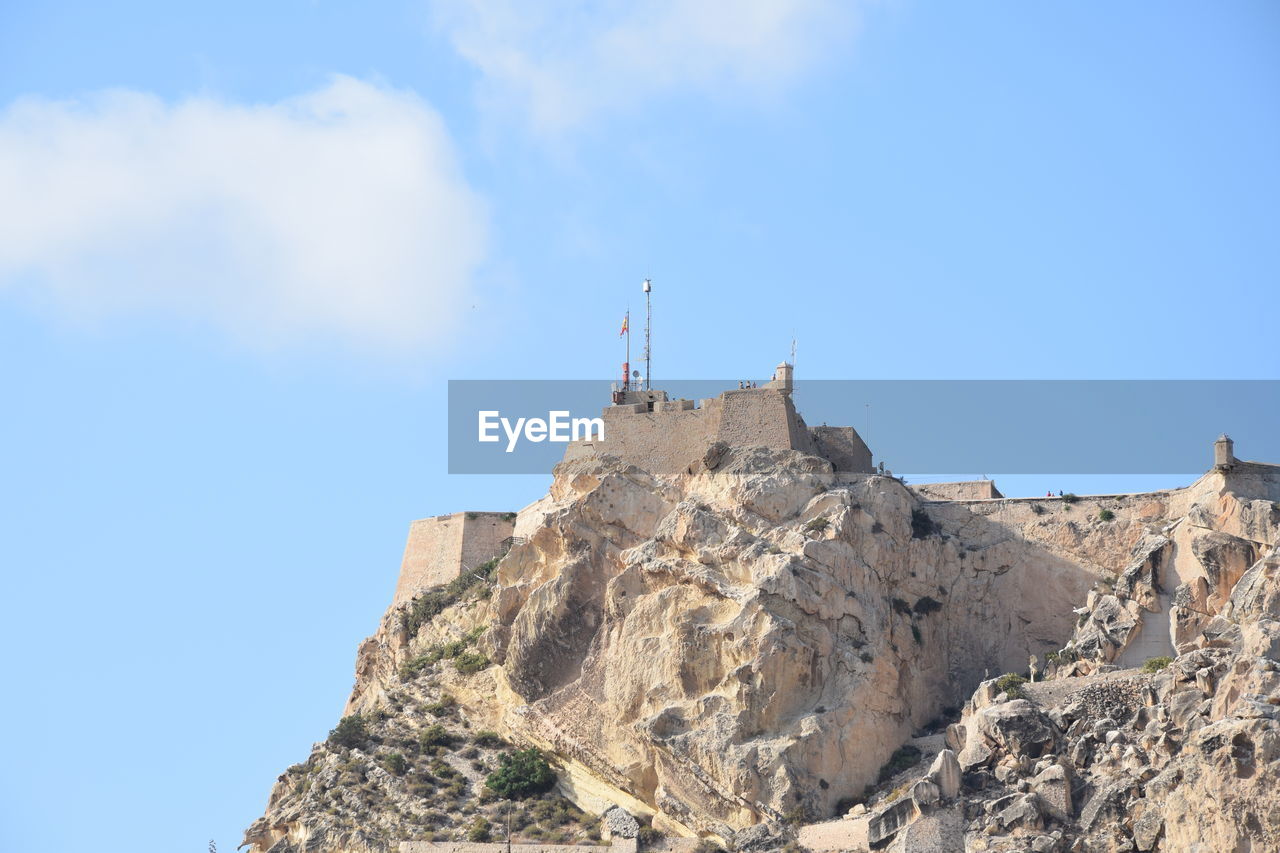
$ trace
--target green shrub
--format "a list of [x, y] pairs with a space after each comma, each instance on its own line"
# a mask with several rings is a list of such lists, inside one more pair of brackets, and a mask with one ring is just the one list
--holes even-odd
[[693, 849], [693, 853], [724, 853], [724, 849], [717, 843], [708, 839], [704, 839], [697, 844]]
[[472, 570], [461, 574], [446, 585], [430, 589], [415, 598], [402, 618], [405, 629], [411, 637], [416, 635], [419, 629], [441, 612], [459, 601], [471, 593], [486, 589], [495, 572], [499, 559], [495, 557]]
[[454, 743], [454, 736], [438, 722], [424, 728], [419, 736], [419, 743], [424, 748], [439, 746], [448, 747]]
[[408, 762], [402, 754], [397, 752], [393, 752], [385, 756], [383, 760], [383, 764], [389, 772], [396, 776], [400, 776], [404, 774], [408, 767]]
[[505, 746], [507, 742], [496, 732], [485, 730], [474, 733], [472, 741], [477, 747], [492, 749], [501, 748]]
[[451, 715], [455, 710], [458, 704], [456, 699], [451, 695], [446, 693], [441, 695], [440, 699], [436, 702], [427, 704], [424, 709], [433, 716], [438, 717], [443, 717]]
[[922, 754], [918, 748], [910, 744], [906, 744], [895, 751], [890, 758], [880, 769], [878, 776], [878, 783], [883, 783], [898, 773], [911, 767], [916, 764]]
[[446, 658], [451, 659], [455, 659], [468, 648], [469, 643], [465, 638], [438, 645], [430, 652], [439, 659]]
[[1104, 508], [1099, 511], [1098, 519], [1105, 522], [1112, 521], [1115, 517], [1114, 512], [1109, 509]]
[[1167, 656], [1160, 656], [1147, 659], [1141, 668], [1144, 673], [1156, 673], [1168, 667], [1172, 662], [1172, 658]]
[[815, 517], [805, 524], [805, 529], [809, 531], [822, 531], [826, 529], [830, 526], [830, 520], [825, 517]]
[[468, 840], [474, 842], [486, 842], [490, 840], [491, 836], [491, 826], [489, 821], [483, 816], [477, 816], [469, 828], [467, 835]]
[[1046, 662], [1050, 664], [1066, 665], [1079, 660], [1079, 653], [1074, 647], [1070, 647], [1057, 651], [1049, 652], [1046, 656]]
[[541, 753], [535, 747], [506, 753], [501, 756], [499, 769], [487, 777], [485, 785], [507, 799], [519, 799], [549, 790], [555, 781], [556, 775]]
[[399, 673], [401, 681], [407, 681], [411, 680], [428, 667], [437, 662], [428, 654], [421, 654], [409, 660], [402, 664]]
[[1068, 504], [1072, 504], [1078, 501], [1080, 499], [1076, 494], [1068, 492], [1061, 496], [1064, 503]]
[[474, 674], [486, 668], [490, 665], [490, 661], [486, 655], [478, 651], [473, 650], [462, 653], [454, 659], [454, 666], [459, 673], [466, 674]]
[[327, 741], [330, 745], [351, 748], [360, 748], [366, 745], [369, 737], [365, 719], [359, 714], [342, 717], [337, 726], [329, 732]]
[[1027, 683], [1027, 679], [1021, 675], [1010, 673], [1001, 676], [997, 678], [995, 683], [997, 690], [1004, 692], [1011, 698], [1025, 698], [1025, 692], [1021, 686]]
[[664, 838], [661, 832], [651, 827], [646, 826], [640, 828], [637, 835], [638, 846], [642, 850], [654, 845], [661, 843]]
[[418, 630], [435, 616], [454, 603], [455, 599], [447, 594], [443, 588], [435, 588], [425, 592], [414, 599], [403, 618], [404, 628], [411, 637], [417, 634]]

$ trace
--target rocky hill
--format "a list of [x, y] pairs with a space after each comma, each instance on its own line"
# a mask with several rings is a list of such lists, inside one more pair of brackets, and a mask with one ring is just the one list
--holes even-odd
[[[1269, 468], [1211, 472], [1187, 490], [1085, 499], [926, 501], [892, 476], [836, 474], [827, 461], [793, 451], [716, 445], [680, 475], [660, 479], [611, 457], [580, 458], [558, 465], [550, 492], [521, 523], [531, 535], [492, 563], [390, 610], [357, 654], [357, 681], [341, 726], [275, 783], [266, 812], [245, 834], [252, 851], [383, 851], [403, 841], [504, 837], [507, 813], [524, 841], [590, 842], [616, 825], [643, 827], [642, 842], [682, 849], [656, 837], [700, 838], [741, 849], [862, 849], [866, 845], [947, 850], [1261, 849], [1280, 829], [1275, 787], [1280, 599], [1274, 552], [1279, 517]], [[555, 791], [507, 800], [484, 781], [520, 747], [540, 750], [556, 773]], [[1173, 663], [1151, 672], [1124, 669], [1135, 654], [1166, 647]], [[1027, 672], [1033, 654], [1051, 681], [1026, 685], [993, 676]], [[932, 730], [932, 750], [911, 745]]]

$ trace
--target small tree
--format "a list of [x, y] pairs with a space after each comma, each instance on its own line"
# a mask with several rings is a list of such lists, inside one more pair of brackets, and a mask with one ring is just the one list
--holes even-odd
[[506, 745], [503, 738], [495, 732], [487, 730], [482, 730], [475, 733], [472, 738], [472, 742], [477, 746], [482, 748], [493, 749], [500, 748]]
[[1027, 683], [1027, 679], [1019, 674], [1009, 673], [999, 677], [996, 681], [995, 685], [997, 689], [1005, 693], [1011, 698], [1025, 698], [1025, 692], [1022, 686]]
[[438, 746], [448, 747], [454, 743], [454, 737], [445, 727], [438, 723], [434, 723], [424, 728], [419, 735], [419, 744], [423, 749]]
[[508, 799], [518, 799], [547, 791], [554, 783], [557, 776], [537, 748], [530, 748], [503, 754], [500, 759], [501, 764], [498, 770], [488, 776], [485, 783], [488, 788]]
[[454, 660], [455, 669], [462, 674], [474, 674], [490, 666], [490, 660], [483, 652], [472, 650], [457, 655]]
[[484, 816], [477, 816], [469, 829], [467, 837], [471, 842], [488, 842], [491, 837], [491, 824]]
[[328, 743], [337, 747], [360, 748], [368, 742], [368, 733], [365, 720], [361, 715], [357, 714], [342, 718], [334, 729], [329, 732]]

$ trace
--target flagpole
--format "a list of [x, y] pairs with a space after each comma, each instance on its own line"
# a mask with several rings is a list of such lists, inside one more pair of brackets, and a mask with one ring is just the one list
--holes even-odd
[[626, 359], [624, 363], [626, 366], [627, 374], [624, 378], [624, 390], [629, 390], [630, 386], [630, 376], [629, 372], [630, 368], [630, 336], [629, 313], [629, 308], [626, 313], [624, 324], [626, 331]]

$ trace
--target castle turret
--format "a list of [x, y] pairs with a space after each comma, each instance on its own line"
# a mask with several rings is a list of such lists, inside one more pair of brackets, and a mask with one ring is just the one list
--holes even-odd
[[1233, 450], [1234, 443], [1224, 432], [1214, 443], [1214, 465], [1216, 468], [1223, 469], [1231, 467], [1236, 462]]
[[782, 390], [783, 392], [788, 394], [792, 391], [793, 385], [793, 365], [784, 361], [775, 368], [773, 379], [764, 386], [766, 388]]

